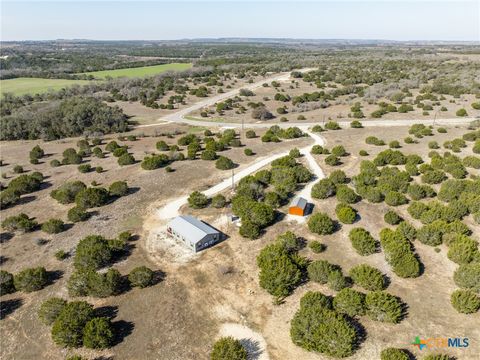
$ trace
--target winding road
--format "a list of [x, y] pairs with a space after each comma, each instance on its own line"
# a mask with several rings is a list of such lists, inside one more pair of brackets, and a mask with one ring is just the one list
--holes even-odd
[[[284, 82], [290, 80], [290, 73], [281, 73], [252, 84], [248, 84], [234, 90], [205, 99], [190, 106], [165, 116], [159, 119], [160, 123], [151, 124], [138, 126], [139, 128], [157, 126], [170, 122], [175, 122], [198, 126], [241, 127], [243, 124], [235, 123], [186, 119], [185, 116], [196, 110], [213, 105], [218, 102], [239, 94], [240, 89], [246, 89], [253, 90], [260, 87], [265, 83], [269, 83], [273, 81]], [[451, 119], [415, 119], [393, 120], [371, 120], [361, 121], [364, 127], [376, 127], [408, 126], [418, 123], [422, 123], [426, 125], [458, 125], [467, 124], [476, 119], [468, 118], [453, 118]], [[306, 158], [309, 167], [317, 179], [325, 177], [324, 172], [312, 156], [310, 152], [313, 145], [325, 146], [325, 138], [308, 130], [311, 126], [322, 124], [318, 122], [314, 123], [300, 122], [289, 122], [287, 123], [274, 123], [281, 127], [286, 127], [297, 126], [315, 140], [314, 144], [300, 149], [301, 154]], [[234, 180], [236, 184], [239, 181], [244, 177], [249, 175], [259, 170], [273, 161], [283, 156], [288, 155], [289, 150], [259, 159], [235, 173]], [[168, 201], [166, 205], [157, 211], [157, 214], [160, 219], [167, 220], [179, 215], [179, 210], [183, 205], [187, 203], [188, 196], [184, 196]], [[232, 185], [232, 180], [230, 176], [216, 185], [211, 187], [202, 193], [210, 197], [226, 189]], [[310, 191], [315, 181], [311, 181], [299, 194], [310, 201]], [[263, 128], [271, 126], [275, 124], [265, 121], [246, 125], [250, 128]], [[350, 127], [350, 121], [337, 121], [341, 127]], [[302, 72], [308, 71], [312, 69], [301, 69]]]

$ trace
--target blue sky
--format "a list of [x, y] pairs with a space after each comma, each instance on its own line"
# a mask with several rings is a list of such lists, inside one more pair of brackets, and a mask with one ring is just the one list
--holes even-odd
[[1, 0], [1, 40], [26, 40], [67, 39], [140, 40], [229, 37], [255, 37], [337, 39], [444, 40], [480, 41], [480, 0], [460, 1], [436, 1], [420, 0], [398, 1], [388, 0], [366, 1], [357, 0], [345, 1], [272, 1], [238, 1], [220, 0], [207, 2], [198, 0], [194, 1], [80, 1], [66, 0], [53, 2], [43, 1]]

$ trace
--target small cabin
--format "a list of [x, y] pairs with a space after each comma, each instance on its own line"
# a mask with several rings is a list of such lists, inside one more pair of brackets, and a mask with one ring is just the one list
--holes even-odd
[[306, 199], [302, 197], [296, 197], [292, 202], [290, 205], [289, 210], [289, 214], [294, 215], [300, 216], [304, 216], [305, 215], [308, 203]]
[[218, 243], [221, 239], [221, 233], [217, 230], [206, 223], [195, 218], [195, 217], [187, 215], [183, 215], [175, 218], [170, 221], [167, 226], [167, 233], [174, 238], [183, 242], [193, 251], [197, 252]]

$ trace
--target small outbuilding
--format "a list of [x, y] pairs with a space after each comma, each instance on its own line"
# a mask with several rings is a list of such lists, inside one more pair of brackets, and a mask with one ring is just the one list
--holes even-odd
[[182, 215], [171, 220], [167, 225], [167, 233], [173, 237], [183, 242], [191, 249], [195, 252], [197, 252], [213, 245], [221, 240], [221, 233], [217, 230], [206, 223], [190, 215]]
[[308, 203], [306, 199], [302, 197], [296, 197], [292, 202], [290, 205], [289, 210], [289, 214], [294, 215], [300, 216], [304, 216], [305, 215]]

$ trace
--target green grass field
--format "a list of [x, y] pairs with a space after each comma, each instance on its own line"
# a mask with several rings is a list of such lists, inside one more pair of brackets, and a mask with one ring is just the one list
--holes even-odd
[[[88, 83], [88, 80], [47, 79], [37, 78], [14, 78], [16, 79], [0, 80], [0, 92], [5, 93], [9, 92], [18, 95], [43, 93], [52, 90], [56, 91], [74, 84], [78, 84], [83, 85]], [[108, 76], [115, 78], [118, 77], [142, 77], [154, 75], [170, 70], [179, 71], [185, 70], [191, 68], [193, 64], [181, 63], [172, 63], [169, 64], [112, 70], [99, 71], [86, 73], [87, 74], [92, 75], [97, 79], [104, 79]]]
[[16, 79], [0, 80], [0, 92], [3, 93], [9, 92], [15, 95], [34, 94], [47, 92], [50, 89], [55, 91], [70, 86], [74, 84], [78, 84], [83, 85], [90, 82], [87, 80], [77, 80], [55, 79], [31, 78], [14, 78]]
[[110, 70], [99, 71], [84, 73], [88, 75], [92, 75], [98, 79], [103, 79], [109, 76], [113, 78], [122, 77], [142, 77], [154, 75], [167, 71], [171, 70], [176, 71], [180, 71], [190, 69], [193, 65], [189, 63], [172, 63], [160, 65], [130, 68]]

